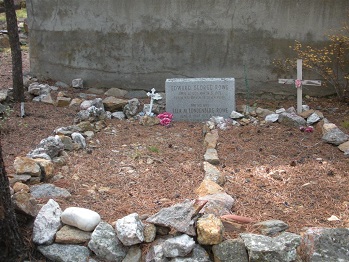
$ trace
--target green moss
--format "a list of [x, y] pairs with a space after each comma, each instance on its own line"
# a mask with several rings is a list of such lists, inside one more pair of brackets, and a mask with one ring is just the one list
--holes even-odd
[[149, 151], [150, 151], [154, 153], [159, 153], [159, 149], [155, 146], [150, 146], [148, 147]]
[[342, 127], [348, 129], [349, 129], [349, 120], [344, 120], [341, 124]]

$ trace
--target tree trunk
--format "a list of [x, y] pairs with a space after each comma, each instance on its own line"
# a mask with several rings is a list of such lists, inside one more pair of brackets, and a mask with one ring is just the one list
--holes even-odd
[[19, 229], [14, 210], [13, 204], [12, 204], [9, 186], [9, 181], [6, 172], [2, 155], [2, 151], [1, 140], [0, 142], [0, 261], [22, 261], [23, 255], [23, 248], [24, 246], [22, 238], [19, 232]]
[[14, 0], [4, 0], [5, 11], [6, 15], [7, 27], [9, 38], [11, 50], [12, 60], [12, 75], [13, 81], [14, 99], [18, 102], [24, 102], [24, 89], [23, 84], [22, 61], [21, 50], [18, 31], [17, 19], [15, 9]]

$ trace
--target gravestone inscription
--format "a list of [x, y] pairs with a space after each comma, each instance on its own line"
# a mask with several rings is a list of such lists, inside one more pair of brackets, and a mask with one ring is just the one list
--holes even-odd
[[166, 111], [173, 114], [173, 119], [177, 121], [207, 121], [213, 116], [221, 116], [225, 118], [229, 118], [231, 112], [235, 110], [235, 78], [177, 78], [175, 79], [167, 79], [165, 84], [166, 102]]

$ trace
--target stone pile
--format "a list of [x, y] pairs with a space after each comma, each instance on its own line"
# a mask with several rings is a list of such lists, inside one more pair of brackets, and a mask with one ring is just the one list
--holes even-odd
[[[80, 111], [75, 118], [72, 126], [58, 128], [53, 136], [41, 141], [39, 145], [25, 157], [17, 157], [14, 164], [16, 173], [11, 180], [13, 187], [13, 199], [17, 209], [35, 218], [33, 233], [33, 241], [44, 256], [53, 261], [193, 261], [227, 261], [346, 261], [349, 251], [349, 229], [310, 228], [301, 235], [286, 232], [288, 225], [282, 221], [277, 220], [263, 221], [254, 225], [260, 234], [241, 233], [239, 238], [224, 240], [223, 236], [226, 229], [240, 231], [243, 223], [254, 223], [253, 219], [230, 214], [235, 200], [223, 190], [226, 179], [215, 165], [219, 164], [218, 153], [216, 149], [220, 128], [224, 129], [232, 125], [261, 124], [277, 121], [285, 125], [306, 126], [321, 122], [324, 141], [344, 148], [348, 140], [348, 136], [326, 120], [320, 112], [306, 110], [300, 117], [291, 109], [273, 112], [259, 108], [244, 114], [232, 111], [231, 120], [214, 117], [204, 125], [203, 131], [206, 150], [203, 164], [205, 175], [204, 180], [195, 191], [197, 198], [162, 209], [157, 213], [149, 217], [141, 217], [136, 213], [121, 218], [111, 225], [102, 220], [96, 212], [84, 208], [70, 207], [62, 211], [58, 203], [51, 199], [57, 197], [70, 197], [70, 193], [62, 188], [58, 188], [51, 184], [37, 184], [53, 178], [53, 163], [63, 163], [67, 151], [86, 148], [87, 138], [105, 127], [105, 119], [114, 117], [120, 119], [136, 117], [139, 112], [140, 102], [135, 98], [128, 100], [109, 96], [103, 100], [96, 97], [92, 99], [64, 99], [71, 106], [79, 105]], [[30, 91], [36, 101], [49, 102], [50, 90], [56, 90], [48, 85], [32, 83]], [[52, 198], [40, 208], [35, 199], [45, 197]], [[142, 259], [141, 244], [148, 244], [150, 249]], [[61, 93], [53, 104], [60, 106], [65, 103], [59, 102], [65, 95]], [[76, 81], [76, 88], [83, 88], [82, 82]], [[108, 90], [109, 94], [118, 90]], [[260, 123], [258, 118], [264, 118]]]

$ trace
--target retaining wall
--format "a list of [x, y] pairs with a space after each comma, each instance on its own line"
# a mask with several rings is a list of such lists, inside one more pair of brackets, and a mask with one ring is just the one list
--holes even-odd
[[[349, 4], [348, 0], [198, 0], [146, 0], [142, 1], [132, 0], [27, 0], [28, 20], [30, 35], [30, 60], [32, 73], [42, 78], [52, 78], [70, 83], [72, 79], [80, 77], [84, 79], [87, 86], [108, 87], [117, 87], [125, 89], [141, 89], [150, 90], [153, 86], [158, 90], [164, 90], [166, 78], [187, 77], [235, 77], [237, 93], [246, 91], [245, 70], [248, 80], [249, 88], [254, 95], [264, 93], [287, 94], [295, 94], [295, 90], [290, 86], [277, 85], [277, 77], [295, 77], [295, 75], [277, 75], [272, 64], [273, 59], [291, 55], [290, 45], [296, 40], [313, 44], [321, 44], [325, 39], [324, 35], [332, 28], [338, 28], [348, 17]], [[305, 89], [305, 93], [323, 95], [334, 92], [330, 88], [317, 87]], [[304, 78], [315, 78], [305, 72]]]

